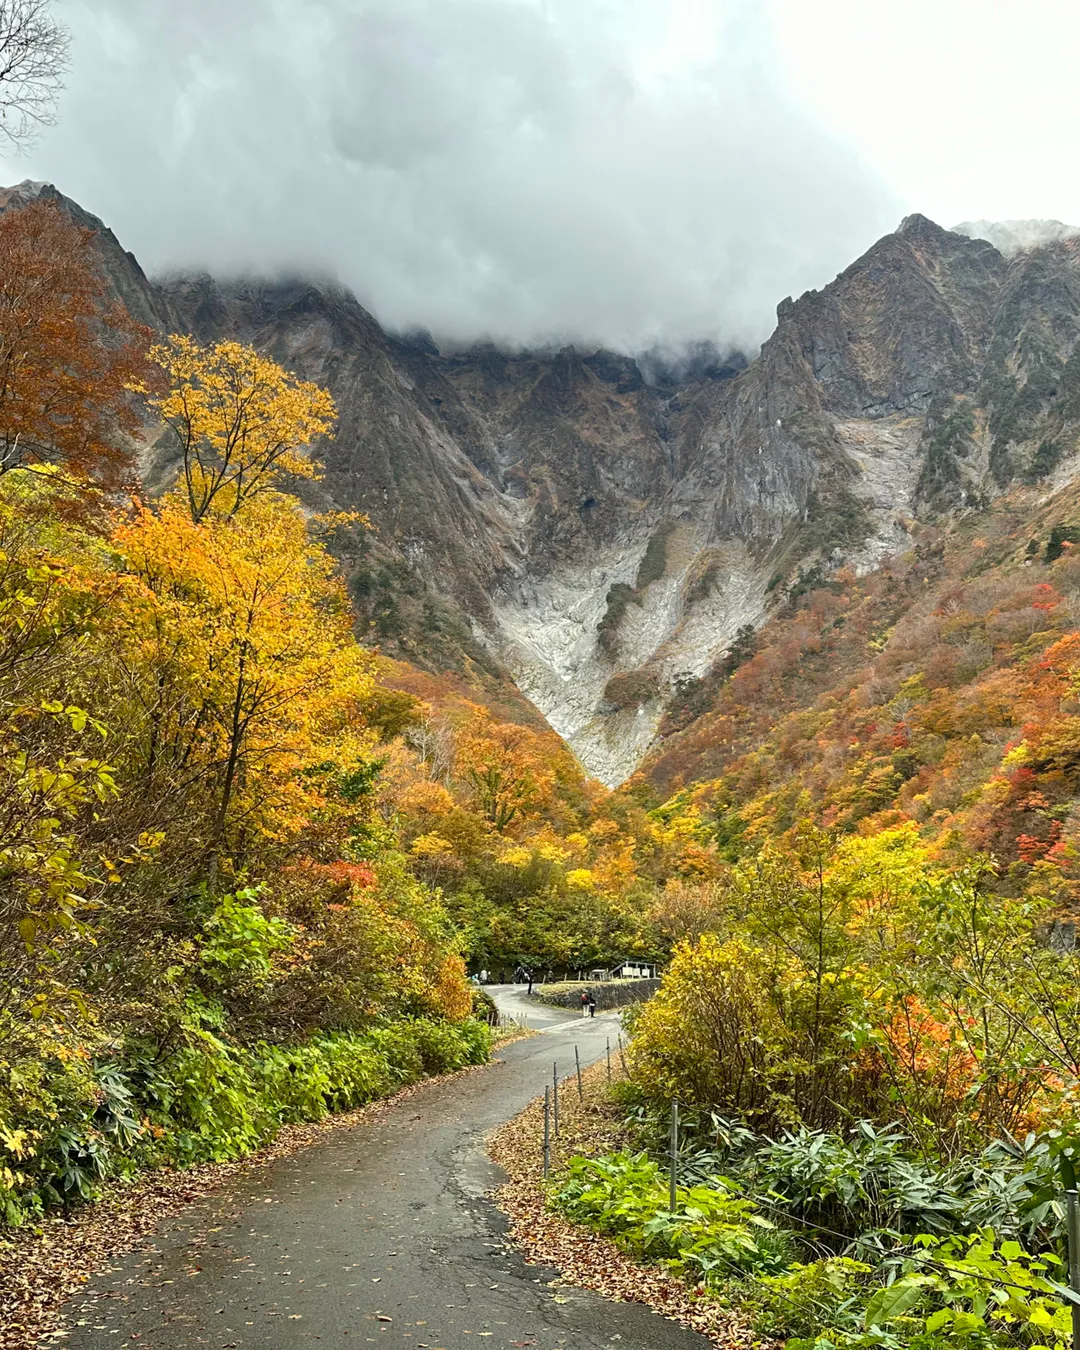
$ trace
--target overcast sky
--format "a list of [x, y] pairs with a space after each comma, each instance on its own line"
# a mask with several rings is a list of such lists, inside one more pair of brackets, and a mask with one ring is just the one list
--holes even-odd
[[748, 346], [769, 333], [778, 299], [823, 284], [904, 214], [918, 209], [948, 225], [965, 218], [1049, 216], [1080, 222], [1080, 176], [1075, 172], [1080, 8], [1071, 0], [324, 0], [55, 0], [74, 37], [74, 64], [58, 121], [26, 159], [3, 165], [5, 179], [46, 178], [106, 220], [149, 270], [199, 263], [218, 272], [307, 268], [339, 276], [390, 327], [428, 326], [441, 340], [604, 342], [628, 350], [704, 336]]

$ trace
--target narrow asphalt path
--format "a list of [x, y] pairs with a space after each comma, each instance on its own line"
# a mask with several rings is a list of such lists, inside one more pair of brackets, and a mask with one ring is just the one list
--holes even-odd
[[202, 1346], [274, 1350], [324, 1343], [436, 1350], [705, 1350], [709, 1342], [637, 1305], [608, 1302], [589, 1292], [548, 1286], [555, 1272], [528, 1265], [505, 1244], [505, 1221], [484, 1195], [502, 1176], [484, 1153], [484, 1137], [540, 1093], [558, 1059], [560, 1074], [572, 1072], [576, 1042], [584, 1064], [599, 1058], [619, 1027], [612, 1015], [589, 1020], [559, 1014], [559, 1025], [498, 1051], [497, 1062], [471, 1074], [427, 1085], [354, 1130], [338, 1131], [299, 1153], [249, 1172], [189, 1208], [157, 1232], [152, 1250], [131, 1254], [97, 1277], [68, 1305], [63, 1344], [77, 1350], [108, 1346], [168, 1350]]
[[[540, 1032], [565, 1031], [571, 1014], [565, 1009], [543, 1003], [528, 996], [524, 985], [504, 984], [485, 985], [485, 992], [491, 996], [499, 1011], [515, 1018], [522, 1019], [526, 1028]], [[613, 1041], [615, 1035], [609, 1030]]]

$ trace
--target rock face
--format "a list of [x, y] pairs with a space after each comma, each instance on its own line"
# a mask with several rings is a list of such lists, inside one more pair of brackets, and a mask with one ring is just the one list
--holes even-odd
[[[388, 335], [346, 290], [306, 280], [219, 282], [205, 275], [150, 282], [102, 224], [67, 202], [75, 218], [100, 230], [103, 263], [115, 289], [139, 318], [161, 329], [184, 328], [206, 340], [234, 334], [331, 389], [341, 414], [338, 436], [326, 449], [320, 501], [367, 512], [377, 531], [343, 558], [359, 610], [380, 641], [435, 669], [453, 660], [507, 670], [592, 773], [612, 784], [630, 775], [648, 748], [671, 693], [707, 673], [745, 625], [756, 625], [793, 587], [842, 563], [861, 570], [906, 544], [912, 519], [979, 507], [1010, 481], [1073, 473], [1080, 419], [1080, 238], [1063, 237], [1007, 258], [993, 245], [912, 215], [825, 288], [779, 304], [777, 327], [753, 363], [701, 349], [679, 369], [603, 351], [502, 352], [488, 345], [442, 356], [425, 335]], [[40, 184], [9, 190], [11, 203], [56, 191]]]
[[116, 298], [122, 301], [136, 321], [166, 331], [180, 322], [160, 290], [149, 281], [133, 254], [124, 250], [112, 231], [97, 217], [84, 210], [79, 204], [64, 196], [52, 184], [28, 180], [12, 187], [0, 187], [0, 210], [15, 209], [37, 200], [57, 202], [79, 226], [94, 231], [104, 271]]

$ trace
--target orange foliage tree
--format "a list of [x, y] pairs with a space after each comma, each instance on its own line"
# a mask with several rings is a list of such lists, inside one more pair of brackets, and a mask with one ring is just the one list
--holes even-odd
[[130, 484], [131, 457], [127, 442], [140, 424], [129, 391], [133, 383], [147, 387], [153, 376], [145, 358], [151, 333], [133, 322], [121, 304], [106, 304], [106, 289], [95, 255], [93, 231], [76, 226], [55, 203], [45, 201], [0, 213], [0, 475], [19, 469], [40, 470], [46, 466], [61, 468], [70, 478], [113, 490]]
[[479, 809], [493, 827], [501, 831], [529, 811], [538, 809], [548, 801], [554, 784], [554, 773], [542, 737], [528, 728], [517, 724], [496, 722], [487, 710], [475, 704], [465, 704], [466, 716], [457, 741], [457, 768], [472, 786]]

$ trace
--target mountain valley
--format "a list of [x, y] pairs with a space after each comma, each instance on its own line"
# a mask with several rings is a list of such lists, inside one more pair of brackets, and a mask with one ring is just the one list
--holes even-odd
[[[654, 751], [668, 709], [715, 685], [735, 645], [803, 592], [841, 572], [858, 577], [915, 546], [921, 531], [972, 515], [1017, 486], [1045, 494], [1072, 480], [1080, 422], [1080, 239], [1068, 235], [1006, 257], [991, 244], [911, 215], [825, 288], [779, 303], [775, 331], [753, 361], [703, 345], [679, 368], [604, 351], [502, 352], [489, 345], [443, 355], [424, 334], [388, 335], [347, 290], [302, 280], [225, 282], [194, 274], [150, 281], [108, 229], [66, 198], [59, 199], [76, 221], [93, 226], [111, 288], [137, 319], [163, 331], [186, 331], [205, 341], [235, 336], [330, 389], [340, 411], [339, 431], [323, 452], [325, 477], [302, 493], [313, 507], [364, 511], [374, 529], [353, 534], [338, 547], [362, 625], [383, 650], [429, 670], [452, 668], [491, 690], [516, 686], [570, 746], [588, 771], [610, 786], [622, 782]], [[6, 205], [60, 195], [49, 185], [24, 184], [4, 192]], [[168, 472], [167, 454], [159, 448], [148, 457], [148, 482]]]

